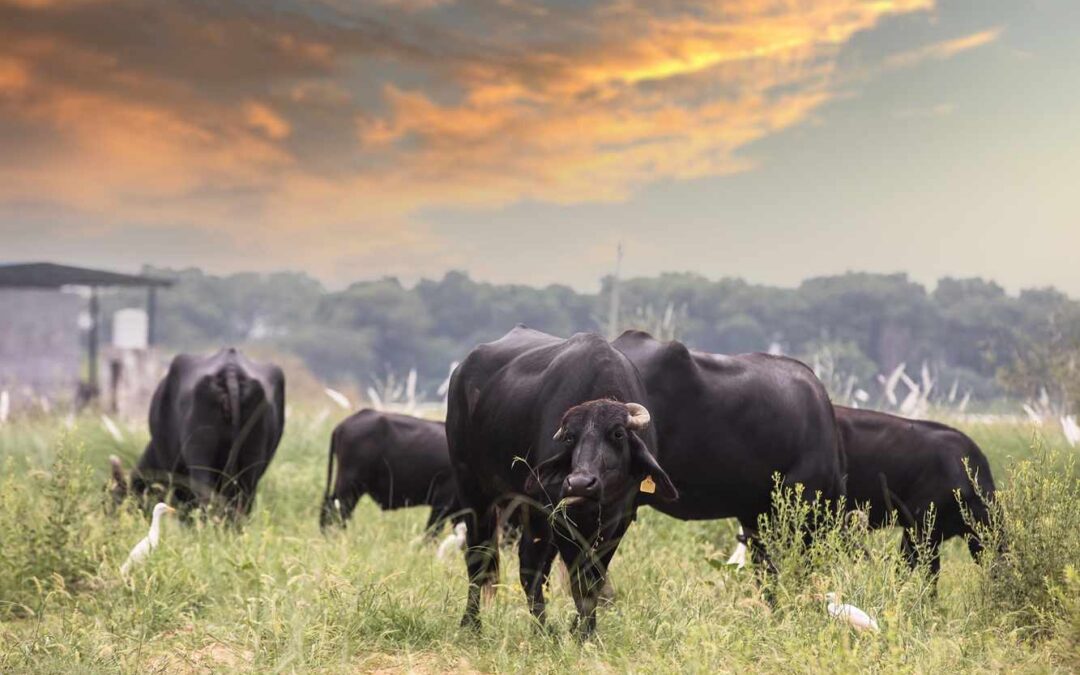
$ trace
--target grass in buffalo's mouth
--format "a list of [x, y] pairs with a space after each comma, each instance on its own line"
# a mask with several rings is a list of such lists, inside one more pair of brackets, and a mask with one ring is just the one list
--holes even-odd
[[[467, 590], [462, 558], [441, 562], [421, 536], [426, 513], [422, 508], [383, 513], [363, 499], [346, 530], [320, 534], [318, 521], [325, 471], [325, 446], [333, 423], [302, 412], [293, 415], [282, 446], [262, 483], [252, 518], [241, 530], [167, 522], [161, 545], [125, 582], [116, 571], [133, 544], [146, 534], [147, 521], [131, 506], [106, 516], [104, 487], [108, 454], [119, 454], [129, 467], [145, 442], [144, 431], [127, 432], [119, 444], [92, 418], [79, 419], [70, 431], [56, 418], [0, 426], [0, 672], [440, 672], [444, 671], [837, 672], [1073, 671], [1080, 668], [1080, 494], [1074, 466], [1065, 455], [1032, 448], [1028, 429], [1003, 425], [966, 428], [990, 456], [1001, 491], [997, 513], [1007, 544], [1004, 558], [976, 566], [959, 540], [946, 546], [942, 576], [936, 590], [921, 573], [911, 574], [899, 560], [896, 532], [861, 534], [851, 528], [827, 530], [809, 552], [783, 546], [782, 532], [775, 537], [782, 576], [762, 582], [752, 568], [738, 572], [722, 564], [735, 542], [732, 522], [679, 522], [643, 508], [611, 563], [615, 600], [601, 608], [597, 638], [580, 645], [569, 633], [575, 610], [563, 577], [553, 572], [547, 595], [549, 628], [542, 632], [531, 618], [519, 587], [516, 552], [503, 549], [500, 591], [483, 609], [480, 633], [458, 628]], [[822, 597], [830, 591], [873, 615], [882, 628], [879, 634], [857, 633], [828, 616]]]

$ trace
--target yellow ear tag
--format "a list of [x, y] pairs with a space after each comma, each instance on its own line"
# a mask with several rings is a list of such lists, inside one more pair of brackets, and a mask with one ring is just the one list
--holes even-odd
[[644, 493], [651, 494], [655, 493], [656, 489], [656, 485], [651, 476], [646, 476], [646, 478], [641, 482], [639, 487], [640, 491]]

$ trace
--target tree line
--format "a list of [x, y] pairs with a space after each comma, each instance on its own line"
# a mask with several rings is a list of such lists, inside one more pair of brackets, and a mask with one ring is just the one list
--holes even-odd
[[[1053, 288], [1027, 289], [1014, 296], [988, 280], [942, 278], [931, 291], [902, 274], [852, 273], [808, 279], [794, 289], [763, 285], [735, 278], [712, 280], [693, 273], [669, 273], [620, 281], [618, 326], [642, 328], [666, 338], [676, 337], [696, 348], [719, 353], [774, 350], [815, 362], [825, 353], [832, 369], [867, 385], [902, 362], [918, 368], [925, 362], [940, 383], [957, 382], [977, 399], [989, 400], [1007, 393], [1034, 398], [1044, 387], [1063, 401], [1077, 400], [1077, 359], [1080, 331], [1080, 303]], [[257, 343], [298, 355], [312, 372], [327, 382], [365, 384], [388, 373], [416, 369], [423, 388], [431, 389], [446, 376], [449, 366], [477, 344], [497, 338], [518, 322], [562, 337], [581, 331], [607, 331], [613, 278], [604, 278], [598, 293], [584, 293], [559, 284], [542, 288], [475, 281], [463, 272], [449, 272], [441, 280], [423, 280], [409, 288], [393, 278], [357, 282], [334, 292], [303, 273], [210, 275], [194, 268], [179, 270], [147, 267], [143, 273], [177, 280], [177, 285], [159, 294], [157, 334], [164, 348], [197, 351], [225, 344]], [[138, 293], [119, 291], [103, 299], [106, 312], [144, 302]]]

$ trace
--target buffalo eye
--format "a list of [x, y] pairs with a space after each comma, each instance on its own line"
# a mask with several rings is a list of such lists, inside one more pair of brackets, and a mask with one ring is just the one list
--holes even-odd
[[626, 437], [626, 432], [623, 428], [619, 427], [614, 430], [611, 435], [614, 440], [619, 441], [623, 441]]
[[563, 436], [563, 442], [569, 446], [573, 446], [576, 442], [576, 436], [570, 432], [566, 432]]

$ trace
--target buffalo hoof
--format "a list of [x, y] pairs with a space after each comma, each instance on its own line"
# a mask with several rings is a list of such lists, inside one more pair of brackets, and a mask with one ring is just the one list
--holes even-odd
[[479, 632], [481, 628], [481, 621], [479, 617], [471, 613], [467, 613], [461, 618], [460, 626], [475, 632]]
[[587, 641], [594, 637], [596, 630], [596, 623], [595, 618], [590, 618], [582, 619], [580, 615], [574, 617], [571, 627], [571, 633], [577, 642], [582, 643]]

